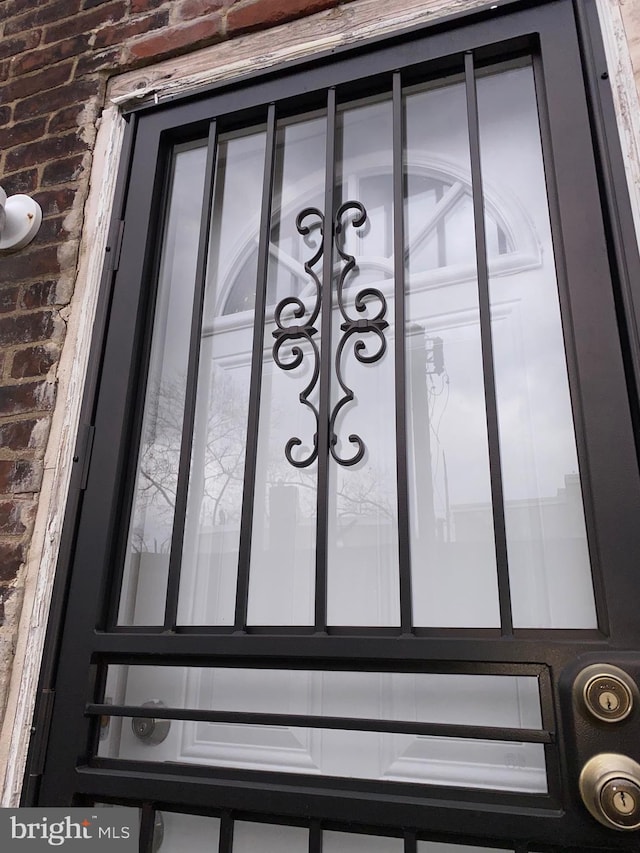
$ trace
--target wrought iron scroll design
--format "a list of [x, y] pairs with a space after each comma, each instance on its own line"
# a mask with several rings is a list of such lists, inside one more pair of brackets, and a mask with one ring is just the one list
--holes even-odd
[[356, 465], [365, 455], [365, 446], [361, 437], [353, 433], [348, 436], [348, 441], [356, 446], [356, 453], [347, 459], [339, 456], [336, 447], [338, 439], [335, 429], [336, 420], [340, 412], [346, 405], [354, 400], [354, 393], [344, 380], [342, 372], [342, 357], [346, 344], [352, 336], [372, 333], [378, 338], [374, 350], [370, 352], [366, 341], [360, 338], [355, 342], [353, 350], [356, 359], [362, 363], [373, 363], [382, 358], [386, 350], [386, 341], [383, 330], [389, 325], [385, 318], [387, 307], [386, 299], [379, 289], [371, 287], [362, 288], [354, 297], [354, 307], [359, 314], [363, 314], [372, 299], [380, 304], [377, 312], [373, 317], [350, 316], [345, 300], [345, 284], [350, 273], [357, 268], [355, 256], [349, 254], [344, 251], [340, 237], [344, 230], [343, 217], [350, 211], [356, 211], [356, 216], [351, 219], [352, 226], [358, 228], [365, 224], [367, 216], [364, 206], [358, 201], [347, 201], [338, 209], [335, 219], [335, 246], [340, 257], [345, 263], [339, 275], [337, 286], [337, 302], [343, 321], [340, 327], [343, 333], [336, 350], [335, 361], [336, 376], [344, 394], [334, 407], [330, 417], [329, 433], [330, 437], [330, 451], [335, 461], [344, 466]]
[[[338, 277], [336, 293], [337, 305], [342, 317], [341, 329], [343, 333], [337, 346], [334, 363], [336, 376], [343, 393], [331, 412], [329, 422], [329, 450], [336, 462], [344, 466], [356, 465], [365, 455], [365, 444], [361, 437], [353, 433], [348, 436], [348, 441], [356, 447], [355, 454], [347, 458], [340, 456], [337, 450], [338, 437], [335, 430], [337, 418], [342, 409], [355, 399], [354, 391], [345, 382], [342, 370], [342, 359], [345, 348], [352, 335], [374, 334], [377, 340], [371, 352], [366, 340], [360, 339], [355, 342], [353, 350], [356, 359], [362, 363], [373, 363], [382, 358], [386, 350], [384, 331], [388, 326], [386, 319], [387, 303], [382, 291], [373, 287], [364, 287], [354, 297], [353, 306], [358, 314], [363, 315], [372, 301], [378, 303], [377, 313], [372, 316], [350, 316], [345, 295], [348, 277], [357, 267], [355, 256], [343, 250], [343, 237], [345, 225], [350, 221], [353, 227], [362, 227], [367, 219], [366, 209], [359, 201], [346, 201], [337, 211], [334, 222], [335, 248], [340, 258], [344, 263]], [[320, 370], [320, 352], [314, 337], [317, 333], [315, 326], [320, 311], [323, 294], [321, 281], [313, 268], [324, 253], [325, 220], [322, 212], [316, 208], [309, 207], [301, 210], [296, 219], [296, 229], [304, 237], [312, 230], [304, 221], [316, 216], [320, 233], [319, 245], [312, 257], [304, 263], [304, 269], [314, 283], [315, 299], [310, 312], [300, 298], [293, 296], [284, 297], [276, 306], [274, 317], [277, 328], [272, 334], [276, 339], [273, 349], [274, 362], [283, 370], [292, 370], [301, 365], [305, 355], [301, 345], [293, 341], [307, 342], [314, 359], [312, 377], [299, 396], [300, 402], [313, 412], [316, 424], [312, 450], [305, 458], [295, 459], [292, 454], [293, 448], [302, 445], [301, 439], [295, 436], [289, 439], [285, 447], [285, 457], [292, 466], [302, 468], [311, 465], [318, 455], [318, 439], [319, 411], [309, 398], [318, 382]], [[304, 323], [288, 323], [288, 318], [301, 319], [306, 316]], [[286, 357], [281, 350], [286, 343], [291, 345]], [[350, 219], [344, 217], [351, 211], [356, 211], [356, 216]]]
[[301, 210], [296, 219], [296, 228], [303, 237], [311, 233], [311, 228], [303, 223], [310, 217], [317, 217], [320, 237], [318, 248], [312, 257], [304, 263], [305, 272], [312, 278], [315, 289], [315, 299], [311, 312], [303, 323], [295, 323], [287, 325], [287, 316], [299, 320], [305, 316], [307, 310], [302, 300], [294, 296], [288, 296], [281, 300], [275, 308], [274, 319], [277, 327], [273, 334], [276, 339], [272, 351], [274, 360], [277, 366], [284, 370], [292, 370], [300, 366], [304, 358], [304, 351], [299, 344], [293, 344], [287, 354], [282, 353], [282, 347], [295, 341], [306, 342], [310, 345], [314, 360], [311, 380], [299, 394], [300, 402], [313, 412], [316, 424], [312, 451], [305, 457], [296, 460], [292, 454], [293, 448], [302, 445], [302, 440], [295, 436], [289, 439], [285, 447], [285, 457], [292, 466], [302, 468], [310, 466], [318, 456], [318, 435], [319, 411], [309, 398], [318, 381], [320, 370], [320, 354], [318, 346], [313, 337], [317, 332], [315, 326], [321, 307], [321, 296], [322, 286], [319, 278], [313, 268], [323, 254], [324, 246], [324, 216], [318, 208], [309, 207]]

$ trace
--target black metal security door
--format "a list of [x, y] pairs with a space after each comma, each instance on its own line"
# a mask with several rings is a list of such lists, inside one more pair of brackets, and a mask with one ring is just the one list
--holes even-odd
[[150, 107], [132, 116], [122, 235], [105, 300], [105, 328], [86, 405], [91, 440], [68, 531], [68, 589], [62, 580], [50, 632], [62, 631], [46, 666], [24, 803], [120, 802], [142, 806], [141, 850], [156, 849], [163, 824], [165, 850], [188, 841], [191, 850], [418, 853], [468, 851], [634, 850], [640, 823], [640, 677], [637, 554], [640, 486], [633, 432], [633, 351], [624, 285], [622, 230], [606, 203], [614, 177], [592, 85], [591, 4], [516, 4], [229, 85], [188, 102]]

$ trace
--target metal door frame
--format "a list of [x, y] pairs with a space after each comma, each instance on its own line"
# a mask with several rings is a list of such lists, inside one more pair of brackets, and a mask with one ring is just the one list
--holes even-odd
[[[631, 283], [640, 268], [611, 98], [606, 79], [595, 5], [591, 0], [553, 0], [547, 4], [511, 3], [496, 11], [483, 10], [329, 56], [301, 61], [294, 70], [277, 68], [255, 78], [218, 85], [210, 95], [143, 110], [131, 116], [126, 146], [134, 158], [120, 176], [117, 209], [132, 206], [128, 217], [139, 224], [117, 245], [122, 233], [117, 210], [109, 250], [121, 258], [105, 270], [99, 328], [105, 331], [97, 335], [85, 396], [76, 475], [67, 515], [22, 805], [68, 802], [69, 796], [159, 803], [184, 802], [185, 777], [162, 777], [157, 768], [119, 762], [122, 770], [88, 760], [90, 719], [69, 727], [65, 720], [100, 690], [94, 660], [197, 662], [206, 641], [221, 660], [235, 659], [240, 652], [244, 662], [324, 660], [339, 668], [356, 659], [368, 666], [419, 668], [483, 663], [487, 672], [525, 672], [532, 666], [540, 673], [545, 733], [562, 744], [556, 756], [548, 745], [550, 794], [538, 808], [528, 795], [429, 790], [400, 785], [393, 793], [365, 783], [306, 781], [235, 772], [213, 779], [206, 768], [189, 769], [190, 808], [208, 809], [214, 794], [218, 809], [263, 814], [266, 787], [271, 812], [296, 821], [311, 801], [333, 823], [351, 822], [356, 806], [359, 825], [377, 827], [406, 826], [453, 840], [447, 829], [454, 822], [461, 838], [482, 841], [483, 816], [501, 811], [495, 844], [524, 833], [542, 845], [568, 844], [583, 834], [575, 820], [576, 799], [565, 778], [574, 775], [583, 747], [564, 737], [573, 722], [565, 700], [552, 696], [549, 673], [555, 678], [587, 651], [611, 660], [640, 640], [640, 630], [632, 595], [609, 600], [601, 620], [614, 640], [601, 632], [516, 630], [508, 639], [508, 652], [493, 631], [423, 631], [421, 637], [347, 635], [291, 637], [252, 633], [241, 638], [218, 632], [176, 634], [107, 628], [107, 609], [98, 602], [109, 599], [110, 567], [81, 571], [70, 581], [72, 562], [82, 563], [102, 538], [104, 548], [121, 523], [121, 505], [104, 501], [104, 493], [115, 496], [136, 419], [112, 418], [113, 403], [105, 400], [103, 367], [120, 363], [127, 375], [132, 356], [139, 366], [148, 354], [149, 333], [140, 322], [142, 312], [132, 287], [124, 304], [114, 300], [112, 288], [118, 274], [147, 283], [154, 265], [151, 234], [158, 223], [147, 212], [159, 209], [165, 137], [176, 140], [206, 123], [214, 99], [225, 110], [251, 112], [277, 89], [278, 97], [295, 97], [302, 77], [307, 90], [335, 85], [345, 78], [368, 79], [398, 65], [428, 62], [442, 71], [471, 46], [480, 58], [490, 56], [494, 45], [507, 42], [516, 50], [540, 33], [543, 54], [536, 71], [540, 81], [564, 50], [566, 29], [574, 15], [582, 69], [573, 66], [573, 74], [582, 77], [595, 145], [593, 204], [585, 215], [595, 217], [591, 226], [608, 239], [600, 260], [605, 282], [611, 273], [625, 368], [610, 399], [630, 407], [629, 425], [639, 424], [640, 349]], [[559, 203], [549, 203], [555, 234], [562, 218], [562, 233], [572, 257], [582, 237], [570, 228], [571, 170], [578, 176], [586, 164], [551, 143], [543, 121], [545, 158], [562, 184]], [[620, 588], [635, 579], [632, 557], [637, 515], [630, 510], [621, 536], [619, 519], [609, 513], [607, 553], [620, 553], [612, 586]], [[600, 518], [626, 488], [625, 508], [640, 507], [636, 470], [616, 478], [616, 493], [598, 493]], [[547, 90], [546, 107], [554, 127], [577, 120], [559, 94]], [[611, 849], [630, 849], [628, 836], [612, 836], [594, 824], [588, 842]], [[130, 353], [113, 353], [120, 348], [105, 337], [108, 324], [129, 324]], [[625, 459], [636, 459], [631, 428], [624, 430]], [[56, 767], [54, 784], [40, 786], [47, 759]], [[136, 394], [134, 374], [119, 402], [129, 407]], [[600, 458], [595, 465], [611, 466], [611, 458]], [[104, 452], [105, 447], [118, 447], [117, 457]], [[59, 719], [49, 740], [51, 717]], [[136, 244], [150, 247], [141, 258]], [[89, 679], [73, 677], [72, 672], [89, 673]], [[63, 633], [64, 618], [74, 627]], [[569, 353], [570, 376], [576, 368]], [[386, 816], [381, 822], [379, 811], [383, 803]], [[600, 398], [585, 405], [603, 406]], [[91, 454], [94, 430], [98, 438]]]

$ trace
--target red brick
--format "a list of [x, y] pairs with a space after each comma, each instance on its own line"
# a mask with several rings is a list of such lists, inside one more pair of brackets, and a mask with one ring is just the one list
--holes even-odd
[[2, 177], [2, 187], [9, 196], [14, 194], [21, 193], [28, 194], [34, 192], [38, 185], [38, 173], [37, 169], [31, 169], [11, 174], [7, 174]]
[[0, 543], [0, 581], [7, 583], [15, 579], [24, 560], [24, 547], [22, 543]]
[[63, 227], [64, 217], [51, 217], [43, 219], [41, 226], [38, 232], [38, 244], [43, 245], [53, 242], [62, 242], [68, 235], [68, 231]]
[[102, 25], [122, 19], [126, 13], [126, 4], [121, 0], [113, 0], [85, 13], [78, 13], [58, 23], [45, 28], [44, 37], [44, 43], [48, 44], [94, 30]]
[[[183, 0], [178, 9], [178, 16], [183, 20], [188, 20], [207, 15], [219, 10], [225, 6], [225, 0]], [[174, 11], [178, 4], [173, 3]]]
[[4, 126], [4, 125], [8, 124], [11, 119], [12, 112], [11, 107], [7, 106], [0, 106], [0, 126]]
[[254, 0], [252, 2], [232, 7], [227, 14], [227, 34], [237, 34], [261, 28], [266, 28], [337, 6], [339, 0]]
[[31, 51], [15, 57], [12, 61], [11, 68], [12, 76], [16, 77], [20, 75], [30, 73], [45, 67], [49, 67], [61, 61], [80, 54], [87, 49], [89, 41], [89, 34], [84, 33], [73, 38], [69, 38], [42, 49]]
[[36, 282], [26, 287], [23, 292], [21, 303], [21, 307], [28, 309], [32, 309], [50, 306], [56, 304], [57, 292], [57, 282], [53, 280]]
[[58, 348], [39, 345], [40, 346], [31, 347], [18, 351], [14, 354], [11, 372], [11, 377], [15, 379], [33, 378], [39, 376], [45, 376], [57, 360], [59, 353]]
[[131, 14], [137, 14], [157, 9], [159, 6], [163, 5], [162, 0], [131, 0]]
[[171, 28], [154, 35], [134, 41], [129, 47], [129, 54], [134, 59], [158, 59], [167, 55], [175, 55], [193, 48], [199, 47], [219, 41], [222, 37], [221, 24], [221, 15], [217, 14], [208, 19], [201, 20], [185, 26]]
[[[44, 217], [68, 212], [72, 207], [75, 197], [76, 191], [72, 188], [63, 188], [59, 189], [44, 191], [37, 194], [36, 200], [40, 205], [42, 209]], [[25, 305], [25, 307], [33, 308], [39, 306], [33, 305]]]
[[58, 0], [58, 2], [50, 2], [41, 4], [33, 8], [33, 4], [27, 13], [7, 21], [5, 25], [5, 34], [13, 34], [20, 33], [73, 16], [77, 13], [80, 7], [80, 0]]
[[52, 311], [40, 311], [33, 313], [0, 318], [0, 340], [5, 346], [49, 340], [55, 329]]
[[17, 123], [0, 131], [0, 150], [6, 150], [10, 148], [30, 141], [43, 135], [45, 131], [47, 120], [45, 117]]
[[38, 381], [0, 387], [0, 413], [4, 416], [25, 414], [38, 411], [50, 411], [53, 407], [55, 396], [55, 387], [53, 383], [42, 380]]
[[40, 42], [41, 35], [39, 31], [31, 31], [23, 35], [12, 38], [3, 37], [0, 41], [0, 59], [21, 54], [38, 46]]
[[14, 117], [16, 121], [41, 115], [48, 115], [57, 110], [70, 105], [81, 103], [93, 96], [97, 96], [100, 92], [102, 84], [99, 80], [72, 81], [68, 85], [35, 94], [17, 103], [14, 110]]
[[77, 77], [81, 77], [101, 71], [118, 69], [121, 63], [122, 46], [100, 51], [93, 54], [86, 54], [78, 59], [76, 70]]
[[42, 439], [40, 443], [46, 442], [46, 431], [41, 428], [43, 421], [42, 419], [28, 419], [8, 423], [0, 424], [0, 445], [4, 450], [19, 451], [23, 451], [31, 449], [35, 449], [38, 445], [38, 439]]
[[69, 60], [65, 62], [13, 80], [0, 87], [0, 95], [5, 103], [25, 98], [35, 93], [47, 92], [67, 82], [70, 78], [73, 67], [73, 61]]
[[21, 459], [17, 460], [0, 460], [0, 494], [5, 494], [31, 492], [37, 489], [41, 478], [41, 472], [39, 466], [27, 459]]
[[[31, 279], [53, 276], [59, 272], [59, 266], [57, 258], [57, 250], [55, 246], [39, 247], [33, 244], [20, 252], [2, 258], [2, 273], [6, 280], [16, 282], [20, 281], [27, 276]], [[2, 324], [8, 322], [8, 318], [4, 318], [0, 323], [0, 340], [3, 340], [3, 331]], [[21, 342], [20, 338], [16, 338], [15, 343]]]
[[0, 504], [0, 535], [20, 536], [27, 530], [22, 520], [21, 504], [7, 501], [2, 501]]
[[79, 118], [84, 108], [84, 104], [75, 104], [71, 106], [66, 107], [54, 114], [51, 118], [47, 129], [49, 134], [56, 134], [79, 126]]
[[76, 156], [48, 164], [44, 169], [41, 184], [43, 187], [72, 182], [77, 180], [83, 170], [83, 156]]
[[0, 313], [5, 313], [13, 311], [16, 309], [19, 292], [19, 286], [11, 286], [4, 288], [0, 288]]
[[9, 151], [6, 156], [6, 167], [11, 171], [30, 166], [44, 163], [56, 159], [70, 156], [81, 152], [87, 149], [87, 143], [78, 136], [77, 131], [61, 136], [51, 136], [26, 145], [20, 146]]
[[169, 11], [165, 10], [143, 18], [125, 21], [101, 28], [96, 34], [95, 47], [100, 48], [122, 44], [132, 37], [158, 29], [167, 25], [169, 20]]
[[3, 10], [6, 21], [11, 17], [15, 17], [19, 15], [23, 12], [33, 8], [34, 4], [34, 0], [5, 0], [5, 5]]

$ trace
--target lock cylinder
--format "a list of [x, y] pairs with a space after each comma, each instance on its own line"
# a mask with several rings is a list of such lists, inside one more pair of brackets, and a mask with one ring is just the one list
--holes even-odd
[[[137, 739], [146, 745], [153, 746], [160, 744], [167, 738], [170, 728], [170, 720], [150, 717], [137, 717], [132, 719], [131, 724], [132, 730]], [[149, 707], [162, 708], [166, 707], [164, 703], [160, 701], [151, 700], [143, 703], [141, 707]]]
[[640, 765], [632, 759], [624, 755], [612, 753], [602, 753], [591, 758], [585, 765], [581, 773], [579, 781], [580, 792], [585, 805], [594, 818], [607, 827], [622, 831], [631, 831], [640, 829]]
[[610, 664], [596, 664], [587, 667], [579, 673], [574, 683], [573, 691], [576, 702], [581, 705], [590, 717], [606, 723], [617, 724], [628, 718], [640, 698], [637, 685], [624, 670]]

